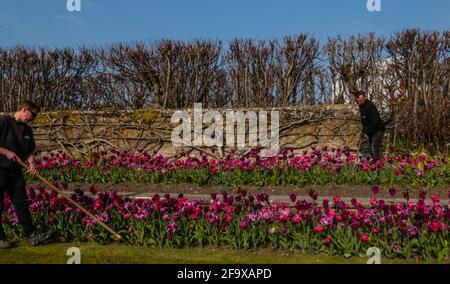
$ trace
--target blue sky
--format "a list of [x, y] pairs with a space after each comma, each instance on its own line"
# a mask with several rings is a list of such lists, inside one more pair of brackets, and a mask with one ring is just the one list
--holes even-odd
[[418, 27], [424, 30], [436, 30], [441, 31], [450, 29], [450, 0], [381, 0], [382, 12], [369, 13], [366, 8], [366, 0], [185, 0], [131, 0], [127, 1], [109, 0], [80, 0], [82, 12], [68, 12], [66, 8], [66, 0], [0, 0], [0, 46], [9, 46], [19, 44], [30, 46], [43, 46], [52, 47], [90, 45], [98, 45], [120, 41], [149, 41], [164, 38], [187, 40], [198, 38], [228, 41], [235, 37], [250, 37], [256, 39], [281, 38], [285, 35], [305, 33], [315, 36], [323, 41], [330, 36], [364, 33], [373, 31], [379, 34], [388, 35], [405, 28]]

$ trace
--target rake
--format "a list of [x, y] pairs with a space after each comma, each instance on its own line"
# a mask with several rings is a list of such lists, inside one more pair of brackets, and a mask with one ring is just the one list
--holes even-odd
[[[99, 224], [110, 233], [118, 240], [122, 240], [122, 236], [116, 232], [111, 228], [86, 209], [81, 205], [75, 201], [68, 195], [64, 192], [52, 184], [46, 179], [37, 173], [35, 176], [51, 188], [57, 192], [63, 197], [77, 207], [83, 212], [90, 217]], [[16, 159], [16, 162], [29, 171], [29, 167], [19, 159]]]

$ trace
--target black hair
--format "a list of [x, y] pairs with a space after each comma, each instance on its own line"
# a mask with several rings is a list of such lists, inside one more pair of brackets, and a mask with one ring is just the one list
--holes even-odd
[[35, 103], [28, 100], [24, 100], [19, 106], [18, 110], [21, 110], [22, 108], [26, 108], [30, 110], [35, 113], [41, 112], [40, 111], [40, 107], [36, 104]]
[[355, 97], [357, 98], [362, 95], [362, 96], [366, 97], [366, 93], [363, 91], [357, 91], [355, 92], [354, 93]]

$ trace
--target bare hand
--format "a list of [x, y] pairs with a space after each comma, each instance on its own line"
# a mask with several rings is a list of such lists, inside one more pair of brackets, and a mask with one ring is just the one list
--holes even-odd
[[28, 170], [28, 174], [29, 173], [34, 176], [35, 174], [36, 176], [37, 170], [33, 162], [32, 165], [31, 163]]
[[7, 151], [5, 154], [6, 158], [10, 160], [17, 161], [21, 161], [20, 157], [18, 156], [17, 155], [17, 154], [11, 151]]
[[7, 159], [12, 161], [15, 162], [23, 163], [23, 162], [19, 156], [15, 153], [9, 150], [4, 150], [2, 153]]

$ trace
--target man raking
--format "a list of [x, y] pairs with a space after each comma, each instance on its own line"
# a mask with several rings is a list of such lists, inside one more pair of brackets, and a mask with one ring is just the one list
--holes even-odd
[[[40, 110], [37, 105], [29, 101], [24, 101], [14, 114], [0, 116], [0, 221], [4, 207], [4, 195], [6, 191], [11, 199], [18, 217], [19, 221], [23, 228], [25, 238], [32, 246], [41, 244], [48, 240], [53, 235], [54, 231], [50, 229], [42, 232], [36, 232], [28, 206], [28, 201], [26, 191], [26, 184], [22, 172], [22, 166], [15, 161], [25, 162], [28, 164], [30, 174], [35, 175], [37, 171], [35, 167], [33, 153], [36, 147], [31, 128], [26, 124], [35, 118]], [[14, 243], [6, 239], [2, 224], [0, 224], [0, 248], [11, 248]]]

